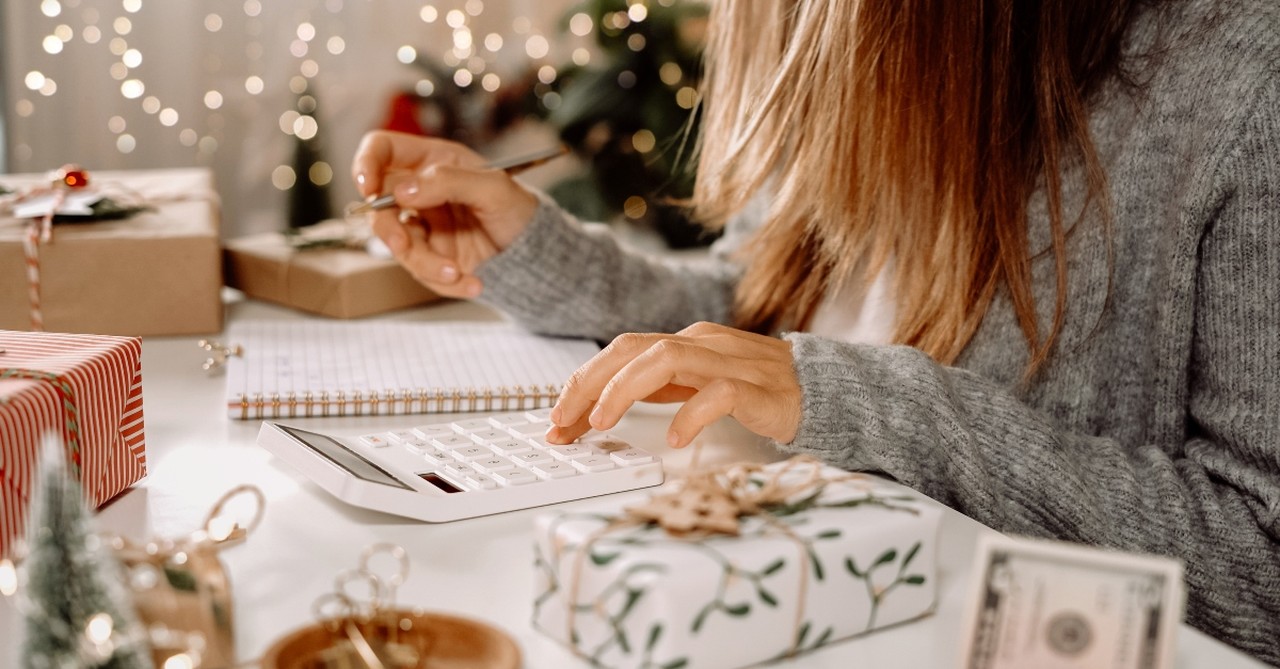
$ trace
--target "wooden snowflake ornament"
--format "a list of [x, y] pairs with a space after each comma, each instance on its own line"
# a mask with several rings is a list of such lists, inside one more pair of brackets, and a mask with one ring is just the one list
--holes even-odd
[[727, 490], [715, 482], [714, 477], [699, 476], [686, 481], [686, 485], [673, 492], [652, 497], [646, 504], [625, 509], [632, 517], [657, 524], [673, 535], [702, 534], [723, 534], [737, 537], [739, 533], [739, 517], [742, 512], [741, 506]]

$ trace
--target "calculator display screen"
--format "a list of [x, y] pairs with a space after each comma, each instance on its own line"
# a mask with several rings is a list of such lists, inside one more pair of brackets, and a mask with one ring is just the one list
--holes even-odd
[[315, 452], [356, 477], [366, 481], [410, 490], [414, 489], [398, 480], [382, 469], [340, 443], [327, 436], [281, 425], [276, 426], [309, 447]]

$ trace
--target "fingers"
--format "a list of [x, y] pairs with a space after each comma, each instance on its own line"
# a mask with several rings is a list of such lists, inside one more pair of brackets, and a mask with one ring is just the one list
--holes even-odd
[[651, 346], [670, 335], [628, 333], [616, 337], [608, 346], [577, 370], [566, 383], [556, 404], [549, 415], [551, 420], [556, 426], [566, 427], [578, 423], [592, 407], [606, 384], [626, 365]]
[[754, 376], [750, 361], [737, 359], [694, 342], [674, 339], [663, 339], [652, 345], [625, 365], [606, 382], [589, 417], [591, 426], [598, 430], [610, 430], [635, 402], [645, 400], [671, 386], [700, 389], [718, 377], [731, 373]]
[[567, 383], [551, 414], [557, 437], [570, 440], [591, 429], [611, 430], [636, 401], [686, 401], [672, 422], [667, 441], [676, 448], [689, 444], [709, 423], [730, 415], [752, 431], [786, 444], [794, 439], [801, 417], [802, 393], [796, 376], [790, 343], [780, 339], [748, 333], [721, 326], [701, 325], [684, 330], [680, 335], [624, 334], [576, 371]]
[[567, 444], [571, 443], [589, 431], [591, 427], [588, 421], [589, 413], [584, 412], [577, 422], [567, 426], [562, 426], [554, 425], [548, 431], [546, 435], [547, 440], [552, 443], [563, 444]]
[[400, 171], [415, 172], [434, 164], [466, 165], [476, 167], [483, 164], [483, 159], [462, 145], [446, 140], [421, 137], [404, 133], [379, 130], [367, 133], [362, 139], [353, 158], [352, 176], [362, 196], [382, 195], [387, 173]]
[[[673, 448], [684, 448], [709, 425], [729, 415], [756, 434], [767, 436], [784, 444], [795, 438], [795, 429], [788, 432], [785, 423], [792, 418], [780, 411], [781, 407], [777, 395], [759, 385], [737, 379], [716, 379], [699, 391], [676, 414], [667, 430], [667, 444]], [[799, 423], [800, 417], [797, 413], [793, 420]]]
[[394, 191], [397, 203], [401, 208], [423, 210], [446, 206], [464, 209], [481, 224], [499, 248], [507, 247], [532, 218], [538, 204], [536, 196], [521, 186], [502, 170], [475, 169], [437, 164], [398, 184]]
[[482, 290], [482, 283], [476, 276], [463, 274], [452, 256], [442, 254], [432, 248], [431, 238], [432, 232], [415, 218], [403, 223], [394, 215], [386, 215], [382, 212], [374, 218], [373, 230], [387, 245], [393, 256], [410, 274], [413, 278], [440, 295], [459, 298], [471, 298], [479, 295]]

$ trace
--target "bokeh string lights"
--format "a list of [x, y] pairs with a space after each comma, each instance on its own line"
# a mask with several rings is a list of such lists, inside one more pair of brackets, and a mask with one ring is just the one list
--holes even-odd
[[[16, 12], [9, 29], [31, 34], [14, 39], [17, 57], [9, 63], [10, 171], [41, 171], [53, 162], [76, 160], [102, 169], [204, 164], [213, 166], [232, 208], [254, 200], [251, 193], [225, 192], [253, 179], [281, 192], [305, 178], [319, 186], [337, 182], [361, 132], [377, 124], [388, 93], [398, 87], [428, 99], [446, 86], [474, 95], [497, 95], [532, 74], [538, 102], [545, 110], [555, 110], [562, 101], [556, 87], [564, 67], [588, 67], [599, 58], [595, 41], [598, 30], [616, 35], [628, 31], [627, 46], [637, 51], [647, 48], [644, 35], [633, 28], [648, 19], [652, 5], [672, 6], [677, 0], [619, 0], [619, 8], [597, 22], [573, 0], [519, 2], [472, 0], [378, 3], [367, 0], [312, 0], [269, 4], [265, 0], [169, 2], [158, 0], [44, 0]], [[289, 147], [296, 141], [325, 137], [328, 155], [303, 174], [294, 173]], [[673, 62], [662, 74], [682, 108], [692, 109], [697, 95]], [[442, 80], [419, 66], [424, 60], [440, 65], [449, 75]], [[56, 137], [50, 128], [76, 128], [74, 140]], [[617, 80], [622, 91], [634, 84], [634, 74], [622, 73]], [[66, 110], [88, 100], [87, 108]]]

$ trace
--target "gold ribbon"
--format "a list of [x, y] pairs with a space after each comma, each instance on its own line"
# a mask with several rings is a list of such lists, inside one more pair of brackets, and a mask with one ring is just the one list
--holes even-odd
[[[773, 510], [800, 496], [818, 496], [828, 484], [862, 479], [861, 475], [850, 473], [834, 478], [822, 477], [823, 463], [812, 456], [797, 455], [787, 460], [775, 471], [768, 471], [763, 464], [737, 463], [688, 474], [672, 491], [654, 495], [643, 505], [624, 508], [624, 514], [588, 535], [574, 557], [568, 594], [567, 639], [572, 650], [579, 658], [589, 658], [573, 641], [577, 602], [585, 559], [595, 543], [609, 533], [623, 528], [656, 524], [674, 538], [695, 543], [713, 535], [739, 536], [742, 518], [759, 517], [772, 529], [792, 540], [800, 552], [800, 565], [804, 565], [807, 552], [805, 543], [787, 526], [772, 515]], [[802, 567], [799, 571], [798, 597], [791, 644], [786, 657], [792, 657], [798, 652], [809, 583], [808, 568]], [[786, 482], [787, 476], [803, 465], [809, 468], [808, 474], [797, 482]], [[696, 470], [698, 451], [694, 450], [691, 468]]]

